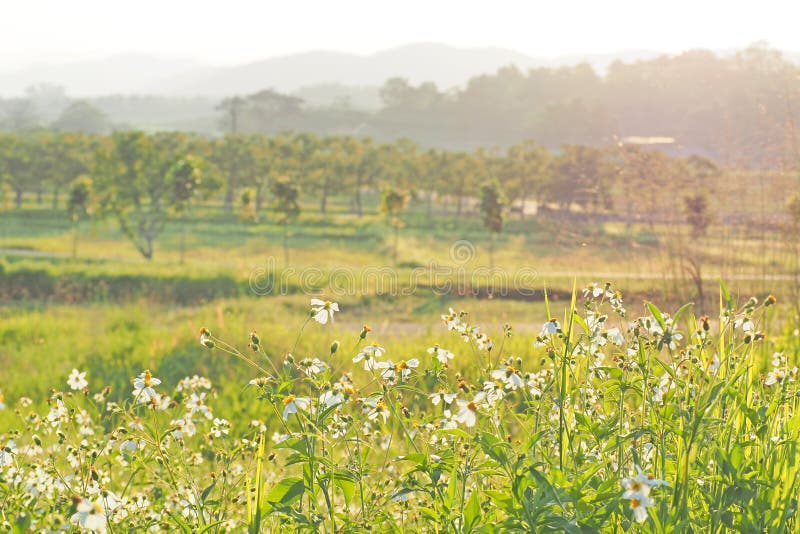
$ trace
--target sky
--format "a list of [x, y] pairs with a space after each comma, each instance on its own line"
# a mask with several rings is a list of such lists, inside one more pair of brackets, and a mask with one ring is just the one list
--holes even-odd
[[619, 52], [623, 50], [642, 49], [673, 53], [693, 48], [738, 49], [757, 41], [766, 41], [774, 48], [800, 52], [800, 32], [796, 30], [800, 4], [795, 0], [764, 0], [744, 2], [737, 0], [515, 0], [215, 0], [0, 0], [0, 72], [36, 63], [61, 63], [106, 57], [121, 53], [143, 53], [171, 59], [191, 59], [209, 65], [237, 64], [279, 55], [322, 49], [366, 54], [412, 42], [439, 42], [462, 47], [491, 46], [509, 48], [535, 56], [551, 58], [563, 55]]

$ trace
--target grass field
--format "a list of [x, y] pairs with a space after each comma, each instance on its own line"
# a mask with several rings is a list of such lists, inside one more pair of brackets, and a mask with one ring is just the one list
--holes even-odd
[[[774, 232], [734, 232], [722, 225], [697, 242], [669, 225], [563, 220], [549, 215], [509, 221], [494, 245], [490, 272], [490, 238], [479, 219], [438, 212], [428, 219], [423, 205], [412, 205], [399, 232], [397, 265], [392, 265], [393, 231], [375, 209], [361, 218], [350, 214], [346, 199], [334, 198], [325, 216], [310, 203], [289, 230], [289, 264], [284, 261], [283, 229], [265, 212], [260, 222], [242, 222], [216, 205], [201, 206], [164, 229], [152, 261], [143, 260], [110, 219], [79, 226], [77, 256], [72, 258], [74, 230], [63, 211], [47, 209], [28, 197], [22, 210], [0, 210], [0, 395], [0, 531], [24, 532], [63, 528], [99, 531], [257, 532], [281, 528], [312, 532], [505, 532], [512, 531], [797, 532], [796, 497], [800, 485], [796, 374], [798, 349], [794, 244]], [[702, 265], [704, 301], [678, 311], [685, 302], [697, 301], [698, 281], [685, 271], [689, 258]], [[320, 312], [312, 297], [337, 302], [335, 320], [321, 325]], [[608, 281], [626, 300], [603, 288]], [[436, 392], [453, 396], [432, 404]], [[731, 286], [720, 294], [719, 277]]]

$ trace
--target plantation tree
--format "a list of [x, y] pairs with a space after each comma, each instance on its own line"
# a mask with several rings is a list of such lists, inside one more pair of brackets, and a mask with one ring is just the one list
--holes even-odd
[[0, 171], [5, 177], [5, 181], [14, 193], [16, 209], [22, 208], [23, 197], [25, 190], [29, 188], [34, 181], [32, 163], [33, 157], [33, 146], [28, 138], [13, 134], [0, 135]]
[[531, 197], [536, 189], [540, 187], [546, 177], [551, 158], [550, 154], [545, 148], [533, 141], [525, 141], [525, 142], [512, 146], [503, 160], [504, 164], [500, 173], [504, 180], [505, 186], [515, 200], [519, 205], [519, 218], [524, 220], [526, 211], [527, 202]]
[[246, 137], [237, 135], [226, 135], [224, 138], [216, 141], [213, 150], [212, 161], [219, 170], [223, 177], [226, 185], [224, 200], [224, 209], [227, 214], [231, 212], [237, 189], [244, 184], [248, 176], [252, 176], [253, 156]]
[[274, 207], [275, 211], [278, 215], [278, 224], [283, 228], [283, 238], [284, 266], [288, 268], [289, 262], [288, 229], [290, 223], [296, 219], [300, 214], [299, 197], [300, 192], [298, 187], [292, 180], [285, 176], [279, 176], [270, 183], [270, 188], [274, 201]]
[[98, 154], [95, 184], [100, 190], [101, 202], [105, 214], [116, 218], [122, 230], [145, 259], [152, 260], [154, 253], [154, 243], [165, 227], [170, 210], [174, 208], [173, 185], [170, 180], [169, 171], [180, 157], [181, 139], [162, 136], [148, 136], [141, 132], [117, 132], [111, 135], [110, 141]]
[[544, 188], [548, 199], [558, 203], [563, 210], [568, 211], [574, 203], [585, 209], [591, 208], [596, 209], [600, 206], [610, 207], [611, 201], [611, 189], [613, 173], [606, 155], [603, 150], [591, 147], [574, 145], [563, 146], [562, 151], [553, 163], [551, 178]]
[[91, 178], [85, 175], [77, 178], [70, 184], [67, 208], [67, 212], [73, 226], [73, 235], [72, 258], [77, 257], [77, 252], [79, 233], [79, 224], [81, 220], [90, 216], [92, 212], [91, 204], [93, 185]]
[[691, 225], [691, 235], [693, 239], [698, 239], [705, 236], [707, 229], [711, 222], [711, 218], [708, 212], [708, 204], [706, 196], [700, 193], [684, 196], [684, 209], [686, 217], [686, 221]]
[[218, 183], [210, 181], [204, 182], [203, 163], [201, 159], [188, 155], [177, 160], [167, 171], [167, 181], [171, 191], [171, 206], [173, 211], [178, 217], [178, 223], [180, 227], [180, 263], [184, 263], [185, 245], [185, 234], [187, 222], [183, 217], [198, 194], [205, 190], [206, 195], [218, 187]]
[[408, 201], [408, 195], [405, 193], [390, 187], [383, 191], [381, 206], [381, 213], [388, 218], [390, 224], [393, 228], [394, 237], [393, 242], [393, 251], [392, 255], [394, 264], [397, 265], [399, 237], [399, 230], [404, 224], [400, 216], [405, 211]]
[[490, 255], [490, 269], [494, 270], [494, 258], [493, 258], [496, 235], [502, 231], [504, 220], [504, 211], [507, 201], [497, 181], [493, 180], [481, 186], [480, 195], [481, 200], [480, 209], [482, 215], [484, 227], [490, 234], [489, 257]]

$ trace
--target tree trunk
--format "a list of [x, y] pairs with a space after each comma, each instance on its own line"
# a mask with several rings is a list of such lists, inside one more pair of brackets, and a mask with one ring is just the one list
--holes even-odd
[[225, 194], [224, 203], [224, 209], [225, 213], [231, 213], [234, 195], [235, 192], [233, 186], [229, 184]]
[[432, 203], [433, 191], [429, 190], [427, 194], [426, 203], [426, 216], [429, 220], [430, 219], [432, 215]]
[[19, 209], [22, 207], [23, 199], [23, 190], [21, 189], [16, 189], [15, 192], [16, 196], [15, 197], [15, 204], [17, 209]]
[[323, 186], [322, 195], [320, 201], [320, 211], [322, 214], [326, 214], [327, 204], [328, 189], [327, 180], [324, 187]]
[[37, 196], [36, 201], [38, 206], [41, 206], [43, 203], [43, 191], [44, 190], [40, 189], [36, 191]]
[[52, 207], [53, 211], [58, 209], [59, 198], [60, 186], [56, 186], [53, 191], [52, 202]]
[[359, 218], [363, 213], [361, 194], [362, 178], [361, 174], [358, 174], [357, 181], [354, 198], [355, 202], [356, 212]]
[[284, 263], [284, 267], [288, 269], [289, 265], [289, 257], [288, 234], [288, 224], [284, 224], [283, 239]]

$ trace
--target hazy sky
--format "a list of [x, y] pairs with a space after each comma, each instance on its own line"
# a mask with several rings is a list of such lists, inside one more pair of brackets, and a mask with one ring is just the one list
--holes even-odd
[[314, 49], [367, 53], [411, 42], [434, 41], [460, 46], [494, 46], [511, 48], [533, 55], [549, 57], [567, 54], [611, 52], [634, 48], [676, 52], [691, 48], [739, 48], [758, 40], [767, 40], [773, 47], [800, 52], [800, 32], [797, 27], [800, 4], [797, 0], [762, 0], [745, 2], [737, 0], [491, 0], [216, 0], [0, 0], [0, 71], [35, 62], [61, 62], [95, 58], [125, 52], [140, 52], [172, 58], [189, 58], [212, 64], [228, 64]]

